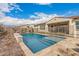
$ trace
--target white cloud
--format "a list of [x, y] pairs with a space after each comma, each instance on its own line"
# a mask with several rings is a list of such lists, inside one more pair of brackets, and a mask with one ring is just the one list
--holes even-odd
[[20, 7], [19, 5], [15, 4], [10, 4], [10, 6], [14, 6], [11, 8], [14, 9], [18, 10], [22, 12], [23, 11]]
[[0, 24], [3, 24], [9, 26], [15, 26], [22, 25], [31, 24], [32, 22], [32, 20], [26, 19], [20, 19], [9, 17], [5, 17], [1, 19], [0, 20]]
[[[6, 25], [16, 25], [14, 26], [20, 25], [31, 24], [35, 24], [47, 22], [47, 21], [56, 16], [60, 16], [56, 14], [47, 14], [39, 12], [35, 12], [35, 14], [30, 16], [30, 18], [28, 19], [19, 19], [6, 16], [5, 15], [6, 12], [10, 12], [15, 9], [16, 11], [15, 10], [16, 14], [18, 9], [20, 11], [22, 12], [24, 10], [21, 10], [19, 6], [16, 4], [15, 3], [11, 4], [5, 3], [7, 4], [3, 3], [5, 4], [1, 3], [0, 6], [0, 16], [1, 20], [0, 18], [0, 23], [2, 23]], [[51, 3], [47, 4], [49, 3], [44, 3], [41, 5], [49, 5]], [[35, 19], [33, 21], [29, 19]]]
[[8, 13], [12, 11], [13, 10], [17, 10], [15, 11], [17, 14], [17, 11], [21, 11], [22, 12], [24, 10], [20, 9], [20, 6], [14, 3], [0, 3], [0, 24], [2, 24], [10, 26], [15, 26], [28, 24], [32, 23], [32, 20], [26, 19], [19, 19], [10, 17], [5, 15], [6, 11]]
[[42, 5], [50, 5], [52, 3], [37, 3], [35, 4]]
[[31, 15], [30, 18], [33, 19], [34, 19], [33, 24], [35, 24], [44, 23], [48, 21], [52, 18], [60, 15], [54, 14], [48, 14], [37, 12], [36, 11], [35, 15]]
[[10, 12], [9, 7], [9, 5], [5, 3], [0, 3], [0, 10], [3, 12]]
[[79, 10], [70, 10], [66, 12], [62, 15], [65, 16], [79, 16], [78, 12], [79, 14]]
[[22, 11], [17, 4], [13, 3], [14, 4], [8, 3], [0, 3], [0, 10], [3, 12], [10, 12], [12, 10], [16, 9]]
[[5, 15], [3, 12], [0, 12], [0, 18], [3, 18]]
[[[29, 17], [31, 18], [27, 19], [20, 19], [9, 17], [5, 17], [1, 19], [0, 18], [0, 23], [5, 24], [3, 25], [13, 26], [24, 25], [31, 24], [35, 24], [44, 23], [48, 21], [52, 18], [60, 15], [54, 14], [47, 14], [39, 12], [37, 12], [33, 15]], [[34, 18], [34, 20], [31, 19]]]
[[22, 11], [24, 10], [20, 9], [20, 7], [15, 3], [0, 3], [0, 14], [2, 18], [4, 16], [6, 12], [10, 12], [15, 9], [16, 10], [23, 12]]

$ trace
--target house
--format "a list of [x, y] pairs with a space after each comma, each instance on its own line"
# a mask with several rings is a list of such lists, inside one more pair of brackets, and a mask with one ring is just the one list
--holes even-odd
[[55, 17], [48, 21], [47, 22], [34, 25], [34, 29], [38, 32], [44, 32], [57, 33], [61, 33], [59, 34], [63, 33], [61, 34], [67, 34], [74, 37], [78, 37], [79, 33], [79, 16], [75, 16], [71, 17]]
[[78, 16], [75, 16], [71, 17], [56, 17], [51, 20], [46, 24], [48, 24], [48, 28], [49, 30], [47, 31], [51, 32], [60, 33], [67, 34], [74, 37], [78, 37], [79, 33], [79, 17]]
[[14, 32], [21, 33], [21, 34], [31, 32], [33, 31], [32, 27], [25, 25], [20, 25], [22, 26], [17, 26], [13, 28]]
[[48, 21], [44, 22], [43, 22], [36, 24], [34, 24], [33, 29], [34, 27], [34, 32], [48, 32], [48, 27], [47, 23]]

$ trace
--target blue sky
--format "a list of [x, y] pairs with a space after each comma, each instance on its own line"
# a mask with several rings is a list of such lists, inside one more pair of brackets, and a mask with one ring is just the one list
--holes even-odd
[[22, 3], [18, 4], [20, 3], [16, 4], [19, 6], [22, 11], [19, 11], [15, 9], [10, 12], [6, 12], [6, 16], [11, 16], [11, 17], [25, 19], [30, 18], [31, 15], [35, 15], [36, 12], [40, 13], [44, 13], [49, 15], [50, 14], [64, 15], [67, 16], [78, 16], [79, 15], [78, 11], [79, 13], [79, 4], [75, 3], [68, 3], [70, 4], [66, 3], [59, 3], [45, 4], [46, 5], [42, 4], [30, 3]]

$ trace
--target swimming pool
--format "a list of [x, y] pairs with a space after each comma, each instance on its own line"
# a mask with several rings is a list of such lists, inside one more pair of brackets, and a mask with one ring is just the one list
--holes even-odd
[[28, 46], [29, 49], [34, 53], [35, 53], [43, 49], [55, 44], [56, 43], [64, 39], [62, 38], [52, 37], [48, 37], [44, 35], [37, 34], [31, 33], [27, 33], [29, 34], [22, 34], [23, 38], [23, 41], [26, 46]]

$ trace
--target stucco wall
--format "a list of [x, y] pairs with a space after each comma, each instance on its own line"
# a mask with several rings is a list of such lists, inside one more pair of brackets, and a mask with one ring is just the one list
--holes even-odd
[[48, 32], [48, 25], [46, 24], [40, 24], [46, 27], [44, 28], [46, 29], [40, 29], [40, 25], [38, 25], [38, 31], [41, 32]]
[[[79, 23], [79, 19], [77, 19], [76, 21], [75, 19], [75, 23], [76, 33], [76, 37], [79, 37], [79, 29], [76, 28], [76, 24], [77, 20]], [[79, 28], [79, 25], [77, 25], [78, 26]]]
[[70, 19], [69, 26], [69, 34], [73, 36], [73, 37], [77, 37], [77, 36], [79, 33], [79, 32], [76, 28], [76, 21], [79, 21], [79, 19], [72, 19], [71, 21]]

